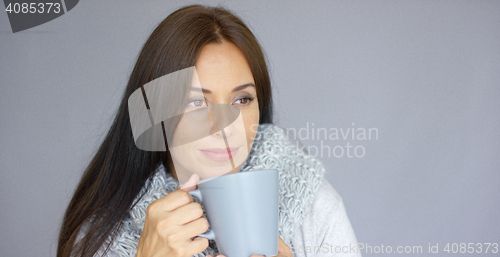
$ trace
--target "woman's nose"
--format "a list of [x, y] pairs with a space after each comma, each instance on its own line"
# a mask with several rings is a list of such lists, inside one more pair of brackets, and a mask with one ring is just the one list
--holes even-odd
[[227, 138], [232, 136], [234, 130], [233, 125], [229, 125], [219, 130], [212, 134], [214, 137], [223, 139], [225, 137]]
[[233, 105], [225, 104], [214, 104], [209, 106], [209, 111], [211, 126], [211, 130], [212, 128], [211, 134], [216, 137], [224, 137], [222, 136], [230, 137], [233, 133], [235, 129], [234, 124], [239, 115], [240, 115], [239, 108]]

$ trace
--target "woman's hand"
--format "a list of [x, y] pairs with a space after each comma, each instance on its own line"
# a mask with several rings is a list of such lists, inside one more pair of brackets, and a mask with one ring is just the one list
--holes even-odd
[[285, 244], [281, 238], [279, 236], [278, 251], [278, 257], [293, 257], [293, 255], [289, 246]]
[[200, 204], [192, 201], [191, 195], [187, 192], [196, 189], [196, 184], [199, 180], [199, 176], [195, 174], [183, 185], [178, 189], [155, 201], [148, 206], [145, 220], [144, 229], [140, 237], [136, 257], [143, 257], [167, 256], [176, 257], [189, 257], [205, 250], [209, 244], [206, 238], [196, 236], [205, 232], [209, 227], [207, 219], [202, 218], [203, 210]]
[[[287, 246], [279, 236], [278, 249], [278, 255], [275, 256], [280, 257], [293, 257], [293, 255], [288, 245]], [[264, 256], [265, 257], [264, 255], [252, 255], [249, 257], [260, 257]], [[215, 257], [226, 257], [223, 255], [218, 255]], [[211, 255], [207, 255], [207, 257], [212, 257]]]

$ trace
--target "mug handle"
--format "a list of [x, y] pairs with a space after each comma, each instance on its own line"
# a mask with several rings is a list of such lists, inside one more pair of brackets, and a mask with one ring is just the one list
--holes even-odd
[[[201, 234], [197, 236], [203, 237], [214, 240], [215, 239], [215, 235], [213, 231], [214, 230], [210, 228], [209, 231], [206, 232], [202, 234]], [[189, 191], [187, 192], [193, 196], [195, 196], [202, 201], [201, 191], [198, 188], [197, 190]]]

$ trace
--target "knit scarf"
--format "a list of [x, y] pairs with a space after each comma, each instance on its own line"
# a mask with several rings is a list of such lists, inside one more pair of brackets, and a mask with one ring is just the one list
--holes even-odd
[[[279, 235], [288, 246], [293, 247], [292, 239], [296, 230], [301, 224], [307, 209], [312, 202], [315, 192], [319, 189], [324, 172], [324, 167], [318, 160], [303, 151], [290, 141], [282, 129], [272, 124], [260, 124], [251, 150], [247, 159], [238, 172], [245, 172], [263, 169], [277, 169], [279, 173]], [[142, 232], [146, 216], [146, 210], [149, 204], [158, 199], [179, 188], [179, 182], [168, 173], [163, 165], [159, 165], [152, 176], [148, 179], [138, 195], [136, 203], [129, 212], [129, 216], [124, 220], [115, 236], [110, 235], [106, 243], [110, 246], [111, 250], [122, 256], [135, 256], [140, 236]], [[209, 254], [213, 256], [219, 254], [215, 240], [209, 240], [209, 247], [202, 252], [193, 256], [203, 257]]]

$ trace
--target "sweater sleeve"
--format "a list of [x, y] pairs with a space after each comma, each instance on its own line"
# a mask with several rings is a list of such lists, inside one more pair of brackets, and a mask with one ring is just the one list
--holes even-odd
[[361, 257], [361, 253], [357, 250], [357, 240], [346, 213], [342, 199], [326, 179], [323, 178], [322, 183], [319, 189], [316, 193], [313, 201], [306, 212], [306, 215], [301, 225], [297, 230], [293, 238], [293, 246], [290, 247], [294, 257], [306, 257], [315, 256], [320, 257], [326, 256], [330, 257], [335, 256], [341, 257], [354, 256]]

